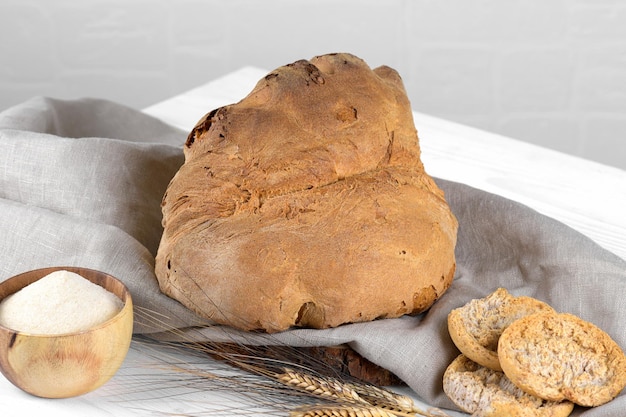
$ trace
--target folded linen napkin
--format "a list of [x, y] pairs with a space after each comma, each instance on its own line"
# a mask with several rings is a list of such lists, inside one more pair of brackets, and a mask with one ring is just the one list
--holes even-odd
[[[592, 322], [610, 334], [622, 348], [626, 348], [626, 262], [572, 229], [513, 201], [454, 182], [437, 180], [460, 224], [456, 251], [457, 271], [452, 286], [428, 312], [418, 316], [348, 325], [326, 330], [297, 329], [274, 335], [244, 333], [221, 326], [212, 326], [160, 292], [153, 270], [154, 259], [162, 231], [160, 202], [169, 181], [183, 162], [182, 147], [186, 133], [137, 111], [111, 102], [94, 99], [64, 101], [37, 97], [0, 114], [0, 281], [27, 270], [51, 266], [79, 266], [101, 270], [120, 278], [129, 287], [138, 311], [135, 331], [171, 341], [182, 334], [187, 339], [304, 346], [322, 346], [346, 343], [366, 358], [398, 375], [425, 401], [434, 406], [455, 408], [442, 391], [442, 374], [458, 352], [448, 336], [446, 318], [450, 310], [505, 286], [513, 295], [527, 295], [542, 299], [559, 311], [570, 312]], [[626, 392], [615, 400], [597, 409], [577, 409], [573, 415], [596, 416], [622, 416], [626, 405]], [[144, 309], [160, 314], [158, 324], [142, 319]], [[175, 335], [162, 331], [165, 326], [182, 330]]]

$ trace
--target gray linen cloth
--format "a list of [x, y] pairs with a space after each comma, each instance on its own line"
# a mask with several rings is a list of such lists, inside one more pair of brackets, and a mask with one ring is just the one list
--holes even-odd
[[[347, 325], [327, 330], [298, 329], [272, 335], [239, 332], [222, 326], [211, 326], [159, 291], [154, 272], [154, 259], [162, 231], [160, 202], [168, 183], [183, 162], [182, 147], [186, 133], [137, 111], [111, 102], [94, 99], [64, 101], [38, 97], [0, 113], [0, 281], [27, 270], [51, 266], [79, 266], [101, 270], [120, 278], [130, 288], [136, 307], [135, 333], [150, 333], [155, 339], [233, 341], [255, 344], [287, 344], [297, 346], [348, 344], [366, 358], [400, 376], [427, 404], [455, 409], [442, 390], [442, 374], [458, 352], [448, 336], [446, 318], [450, 310], [505, 286], [513, 295], [528, 295], [546, 301], [559, 311], [573, 313], [607, 331], [622, 348], [626, 348], [626, 261], [607, 251], [573, 229], [513, 201], [454, 182], [437, 180], [460, 224], [456, 251], [457, 269], [453, 285], [429, 311], [418, 316]], [[622, 417], [626, 408], [626, 392], [615, 400], [596, 409], [576, 409], [573, 415]], [[159, 323], [148, 321], [146, 311], [158, 313]], [[181, 331], [162, 332], [165, 327]]]

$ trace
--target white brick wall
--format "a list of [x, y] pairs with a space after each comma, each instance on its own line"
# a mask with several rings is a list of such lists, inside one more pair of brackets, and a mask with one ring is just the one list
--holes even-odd
[[107, 98], [140, 108], [249, 64], [269, 69], [298, 59], [335, 51], [349, 51], [365, 59], [372, 67], [387, 63], [402, 74], [414, 109], [626, 169], [626, 2], [615, 0], [397, 0], [195, 0], [175, 1], [121, 0], [0, 0], [0, 110], [38, 94], [64, 98], [91, 96]]

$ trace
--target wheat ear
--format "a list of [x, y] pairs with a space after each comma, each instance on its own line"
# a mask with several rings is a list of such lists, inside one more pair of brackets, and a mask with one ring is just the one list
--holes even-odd
[[347, 384], [335, 379], [309, 375], [285, 367], [283, 374], [275, 374], [275, 379], [280, 382], [288, 386], [308, 393], [316, 397], [341, 401], [352, 403], [358, 403], [366, 405], [370, 405], [367, 401], [363, 400], [355, 390]]
[[362, 384], [346, 383], [346, 385], [355, 391], [359, 396], [370, 404], [377, 407], [392, 411], [397, 411], [407, 413], [424, 413], [416, 407], [414, 402], [410, 397], [398, 394], [371, 384]]
[[290, 417], [414, 417], [419, 415], [429, 417], [451, 417], [438, 409], [433, 409], [432, 412], [425, 413], [421, 411], [414, 413], [408, 413], [388, 410], [380, 407], [363, 405], [331, 405], [325, 404], [323, 405], [316, 405], [300, 407], [290, 412]]
[[288, 386], [308, 393], [312, 396], [333, 401], [338, 404], [308, 406], [296, 409], [289, 416], [294, 417], [321, 417], [325, 416], [346, 417], [403, 417], [407, 416], [446, 417], [447, 415], [439, 410], [425, 411], [418, 408], [410, 397], [398, 394], [376, 386], [368, 384], [350, 383], [329, 377], [312, 376], [285, 367], [283, 374], [273, 374], [276, 380]]
[[329, 405], [322, 405], [320, 406], [309, 406], [299, 408], [290, 412], [290, 417], [399, 417], [398, 415], [387, 410], [373, 406], [359, 405], [339, 405], [335, 406]]

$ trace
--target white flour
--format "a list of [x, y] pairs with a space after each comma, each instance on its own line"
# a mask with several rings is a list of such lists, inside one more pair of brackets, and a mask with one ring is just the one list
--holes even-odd
[[104, 322], [116, 315], [123, 308], [123, 303], [117, 296], [77, 274], [69, 271], [61, 270], [52, 273], [27, 286], [0, 302], [0, 324], [5, 327], [25, 333], [40, 334], [57, 334], [68, 333], [86, 330]]

